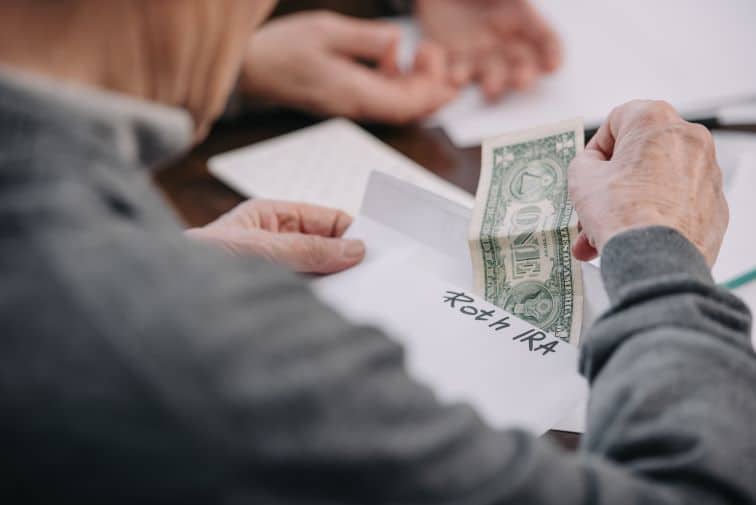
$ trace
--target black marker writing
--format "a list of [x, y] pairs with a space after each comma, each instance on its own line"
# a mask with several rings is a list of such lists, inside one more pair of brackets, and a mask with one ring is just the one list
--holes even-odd
[[[516, 341], [527, 342], [529, 347], [529, 350], [535, 352], [542, 351], [542, 355], [546, 355], [551, 352], [556, 352], [555, 348], [558, 341], [554, 340], [547, 343], [542, 342], [547, 339], [547, 335], [543, 332], [535, 329], [531, 329], [512, 338]], [[539, 343], [536, 347], [535, 343]]]
[[[463, 314], [474, 318], [474, 320], [488, 322], [487, 326], [497, 332], [510, 327], [510, 316], [504, 316], [496, 320], [489, 323], [496, 315], [496, 309], [483, 309], [474, 305], [476, 299], [462, 292], [450, 291], [446, 291], [443, 302]], [[543, 357], [551, 353], [555, 353], [560, 341], [537, 329], [530, 329], [511, 338], [513, 341], [520, 342], [527, 345], [530, 352], [539, 352]]]

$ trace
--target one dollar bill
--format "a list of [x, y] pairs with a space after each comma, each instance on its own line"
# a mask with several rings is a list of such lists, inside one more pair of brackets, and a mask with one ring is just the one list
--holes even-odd
[[577, 217], [567, 192], [567, 173], [570, 162], [584, 149], [583, 121], [576, 119], [486, 140], [483, 145], [481, 174], [469, 237], [476, 291], [486, 300], [562, 340], [576, 344], [579, 338], [582, 320], [583, 288], [580, 264], [571, 255], [571, 245], [577, 238]]

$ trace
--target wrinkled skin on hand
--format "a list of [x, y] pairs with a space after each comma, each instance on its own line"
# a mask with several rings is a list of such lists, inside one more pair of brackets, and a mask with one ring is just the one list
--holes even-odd
[[240, 205], [224, 216], [204, 227], [188, 230], [187, 237], [216, 244], [235, 255], [260, 257], [298, 272], [327, 274], [344, 270], [361, 263], [365, 254], [365, 246], [361, 241], [341, 238], [353, 220], [343, 211], [305, 204], [265, 200], [250, 200]]
[[569, 170], [569, 191], [581, 222], [582, 231], [572, 251], [576, 258], [586, 261], [594, 258], [612, 237], [624, 231], [651, 226], [665, 226], [677, 230], [698, 248], [711, 266], [716, 259], [730, 218], [722, 187], [722, 174], [716, 160], [714, 142], [706, 127], [684, 121], [668, 103], [655, 101], [632, 101], [613, 110], [609, 118], [587, 145], [585, 151], [573, 160]]

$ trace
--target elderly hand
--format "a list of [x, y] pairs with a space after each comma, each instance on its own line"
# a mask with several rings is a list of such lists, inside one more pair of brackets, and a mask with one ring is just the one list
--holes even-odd
[[426, 36], [442, 45], [450, 53], [450, 76], [454, 85], [462, 85], [471, 80], [479, 81], [485, 95], [491, 100], [499, 98], [509, 89], [524, 89], [530, 87], [541, 74], [552, 72], [559, 66], [561, 59], [561, 50], [558, 38], [553, 30], [527, 0], [416, 0], [416, 14]]
[[396, 54], [401, 35], [399, 28], [390, 23], [355, 19], [324, 11], [301, 13], [283, 17], [266, 24], [250, 41], [240, 79], [240, 90], [245, 94], [304, 109], [314, 113], [393, 123], [406, 123], [426, 117], [455, 96], [458, 90], [448, 83], [444, 51], [431, 43], [422, 43], [417, 54], [414, 67], [409, 73], [399, 73], [396, 62]]
[[327, 274], [345, 270], [361, 262], [365, 254], [365, 245], [360, 241], [340, 238], [353, 220], [345, 213], [338, 210], [297, 203], [260, 200], [250, 200], [240, 205], [214, 222], [202, 228], [192, 229], [186, 232], [189, 237], [218, 244], [230, 252], [242, 256], [258, 256], [299, 272]]
[[673, 228], [690, 240], [702, 253], [710, 266], [715, 262], [728, 222], [728, 209], [722, 190], [721, 172], [716, 160], [712, 137], [705, 127], [683, 121], [671, 106], [663, 102], [633, 101], [613, 110], [608, 120], [590, 141], [584, 152], [573, 160], [569, 172], [569, 191], [582, 225], [582, 232], [572, 250], [576, 258], [586, 261], [594, 258], [612, 237], [624, 231], [657, 225]]

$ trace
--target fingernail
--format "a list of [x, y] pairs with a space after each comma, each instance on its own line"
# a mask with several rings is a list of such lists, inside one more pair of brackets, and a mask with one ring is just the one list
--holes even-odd
[[365, 253], [365, 247], [363, 242], [359, 240], [348, 240], [345, 244], [343, 252], [345, 258], [354, 259], [362, 257]]

